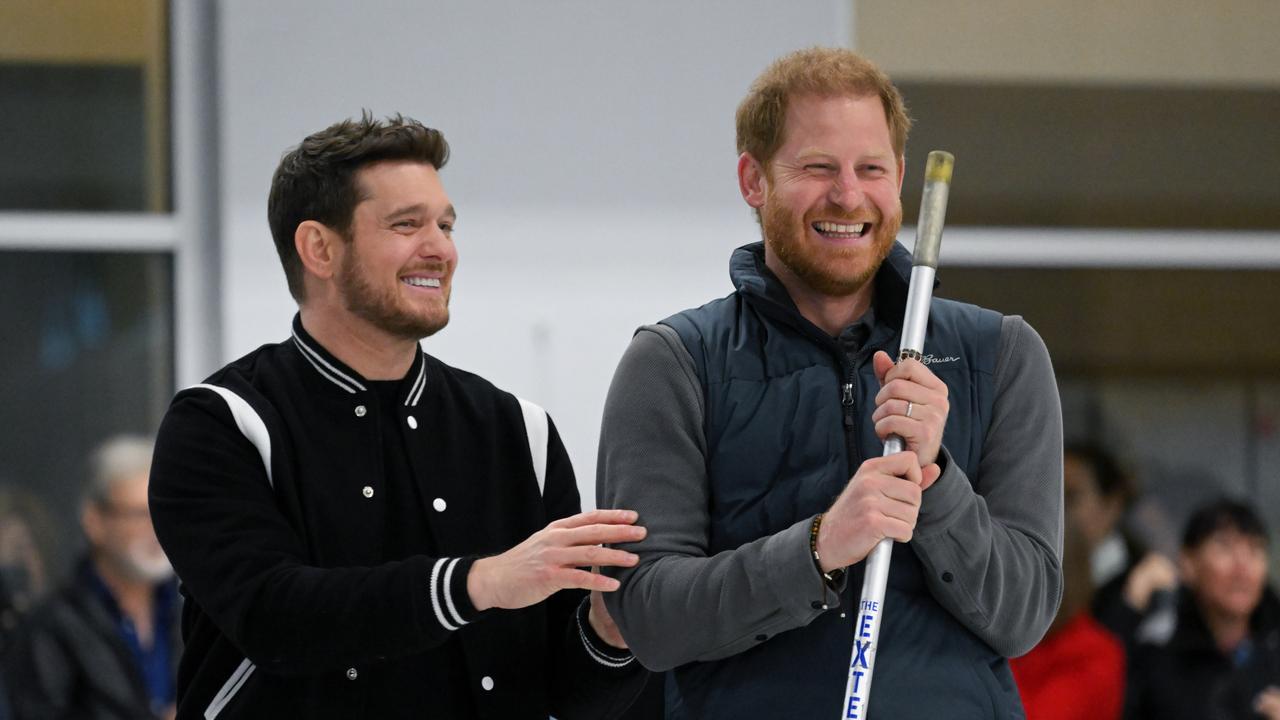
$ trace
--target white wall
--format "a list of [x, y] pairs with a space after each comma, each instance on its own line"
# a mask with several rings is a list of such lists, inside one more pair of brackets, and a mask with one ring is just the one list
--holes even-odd
[[307, 134], [368, 107], [379, 116], [401, 111], [445, 131], [454, 153], [442, 177], [461, 217], [456, 238], [461, 256], [450, 327], [425, 343], [428, 352], [549, 408], [572, 454], [586, 506], [594, 505], [595, 452], [601, 409], [614, 366], [635, 327], [728, 292], [727, 262], [730, 249], [755, 239], [758, 231], [736, 192], [733, 111], [750, 81], [768, 62], [787, 51], [815, 44], [849, 44], [849, 0], [738, 1], [629, 3], [594, 1], [449, 3], [227, 0], [219, 5], [219, 101], [224, 361], [285, 336], [293, 310], [266, 226], [265, 205], [270, 176], [281, 153]]

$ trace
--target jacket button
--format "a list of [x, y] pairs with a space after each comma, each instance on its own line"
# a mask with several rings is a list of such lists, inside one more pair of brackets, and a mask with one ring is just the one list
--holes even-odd
[[358, 417], [364, 417], [367, 413], [367, 408], [363, 405], [357, 405], [354, 410], [355, 415]]
[[356, 668], [352, 667], [346, 671], [346, 675], [347, 679], [353, 681], [358, 678], [358, 672]]
[[493, 679], [489, 676], [484, 676], [481, 680], [481, 687], [486, 691], [490, 691], [494, 689], [495, 684]]
[[811, 601], [811, 607], [816, 610], [825, 610], [829, 609], [827, 604], [826, 604], [821, 601]]
[[953, 577], [952, 573], [948, 571], [944, 571], [941, 576], [941, 579], [946, 583], [950, 583], [953, 581]]
[[371, 498], [375, 495], [374, 490], [371, 486], [365, 486], [362, 491], [363, 496], [366, 498]]
[[442, 498], [437, 497], [433, 501], [432, 505], [434, 509], [438, 512], [444, 512], [447, 507], [446, 501]]
[[407, 423], [410, 428], [416, 430], [418, 426], [418, 422], [414, 416], [411, 415], [407, 417]]

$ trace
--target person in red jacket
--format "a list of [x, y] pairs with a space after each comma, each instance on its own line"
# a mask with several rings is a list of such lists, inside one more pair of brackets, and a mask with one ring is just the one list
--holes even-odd
[[1083, 534], [1069, 521], [1065, 527], [1063, 568], [1064, 592], [1059, 612], [1044, 639], [1028, 654], [1010, 661], [1028, 720], [1119, 720], [1123, 710], [1125, 686], [1125, 653], [1122, 643], [1091, 615], [1090, 605], [1094, 589], [1091, 581], [1088, 547]]

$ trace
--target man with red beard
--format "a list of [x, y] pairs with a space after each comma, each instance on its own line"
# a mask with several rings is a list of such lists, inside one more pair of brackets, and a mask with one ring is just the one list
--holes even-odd
[[273, 237], [298, 309], [288, 341], [258, 349], [176, 396], [158, 433], [150, 502], [158, 535], [183, 583], [185, 649], [178, 680], [178, 718], [309, 718], [608, 718], [621, 714], [646, 679], [605, 610], [600, 596], [619, 584], [584, 567], [634, 564], [634, 554], [600, 546], [644, 538], [631, 510], [580, 511], [576, 480], [554, 425], [542, 409], [423, 353], [418, 342], [445, 327], [457, 253], [453, 240], [457, 214], [439, 179], [449, 148], [439, 132], [400, 116], [377, 122], [368, 115], [318, 131], [283, 156], [273, 180], [267, 209]]
[[[666, 717], [670, 719], [850, 717], [844, 701], [864, 559], [881, 538], [895, 539], [869, 711], [872, 718], [981, 718], [1022, 716], [1007, 658], [1030, 650], [1049, 627], [1061, 596], [1062, 452], [1061, 412], [1051, 364], [1042, 340], [1021, 318], [941, 299], [933, 300], [923, 359], [896, 363], [911, 257], [897, 241], [908, 117], [898, 91], [881, 71], [850, 50], [812, 49], [783, 57], [756, 80], [737, 111], [738, 175], [742, 197], [759, 216], [764, 241], [736, 249], [729, 265], [735, 293], [639, 330], [617, 369], [605, 406], [597, 483], [600, 506], [635, 508], [649, 532], [642, 542], [620, 546], [641, 556], [638, 566], [608, 570], [623, 586], [605, 600], [636, 657], [650, 669], [666, 671]], [[882, 441], [891, 434], [904, 438], [906, 451], [882, 458]]]

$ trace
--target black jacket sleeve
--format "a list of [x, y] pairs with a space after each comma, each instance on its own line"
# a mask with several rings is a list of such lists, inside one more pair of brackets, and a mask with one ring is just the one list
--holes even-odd
[[[587, 618], [589, 601], [586, 591], [565, 591], [554, 594], [547, 602], [548, 636], [550, 640], [550, 693], [553, 715], [562, 720], [617, 718], [628, 708], [643, 688], [648, 674], [627, 650], [620, 650], [607, 644], [593, 631]], [[544, 501], [549, 522], [578, 513], [580, 504], [576, 481], [567, 453], [553, 424], [549, 419], [549, 441]]]
[[150, 485], [150, 505], [156, 533], [190, 596], [235, 646], [257, 665], [278, 674], [300, 675], [345, 668], [348, 664], [415, 653], [442, 643], [458, 625], [442, 623], [436, 608], [452, 606], [455, 620], [471, 621], [477, 616], [466, 591], [466, 578], [472, 559], [416, 557], [372, 567], [321, 568], [309, 564], [304, 540], [282, 510], [258, 448], [240, 430], [225, 400], [211, 391], [197, 389], [178, 394], [158, 432]]

